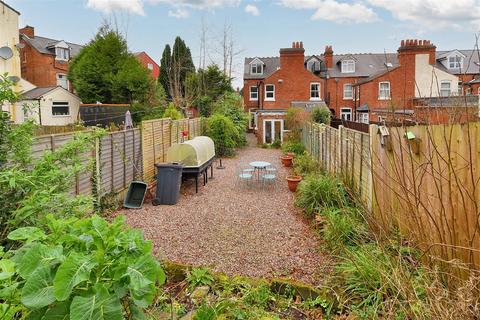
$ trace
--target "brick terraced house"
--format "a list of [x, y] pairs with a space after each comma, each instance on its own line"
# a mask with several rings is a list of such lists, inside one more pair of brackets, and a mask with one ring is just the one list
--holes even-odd
[[20, 49], [21, 71], [22, 77], [36, 86], [41, 87], [51, 87], [60, 86], [73, 93], [73, 89], [67, 78], [69, 61], [79, 53], [83, 46], [61, 40], [56, 40], [35, 35], [35, 27], [27, 26], [19, 30], [20, 34], [20, 42], [24, 47]]
[[140, 62], [144, 67], [148, 69], [151, 75], [154, 79], [158, 79], [160, 72], [160, 67], [155, 61], [155, 60], [150, 57], [146, 52], [143, 51], [141, 52], [134, 53], [134, 55]]
[[305, 56], [302, 42], [294, 42], [291, 48], [280, 49], [280, 57], [260, 57], [246, 58], [244, 66], [244, 87], [243, 92], [246, 111], [252, 115], [249, 127], [256, 130], [259, 143], [270, 143], [277, 139], [283, 139], [284, 123], [287, 109], [291, 106], [303, 107], [309, 109], [318, 106], [328, 106], [335, 118], [366, 123], [387, 120], [394, 118], [415, 121], [433, 119], [437, 122], [447, 122], [448, 114], [441, 108], [435, 108], [443, 114], [433, 116], [428, 108], [434, 99], [441, 100], [463, 93], [468, 94], [477, 94], [480, 86], [480, 64], [473, 51], [436, 51], [436, 47], [428, 40], [403, 40], [396, 53], [371, 53], [335, 55], [331, 46], [327, 46], [322, 54]]

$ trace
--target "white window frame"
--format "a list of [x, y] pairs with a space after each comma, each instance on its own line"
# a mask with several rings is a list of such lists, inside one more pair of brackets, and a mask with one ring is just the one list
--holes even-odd
[[[259, 75], [263, 74], [263, 64], [261, 63], [254, 63], [250, 65], [250, 73], [253, 75]], [[255, 71], [254, 73], [254, 69], [255, 67]]]
[[355, 71], [355, 62], [353, 59], [349, 59], [347, 60], [342, 60], [341, 65], [341, 72], [344, 73], [354, 73]]
[[[51, 107], [51, 111], [52, 117], [70, 117], [71, 115], [71, 107], [68, 101], [60, 101], [56, 100], [58, 101], [52, 101]], [[64, 115], [56, 115], [54, 114], [53, 109], [55, 107], [64, 107], [67, 106], [68, 108], [68, 114]], [[56, 103], [64, 103], [64, 105], [53, 105]]]
[[[383, 82], [379, 82], [378, 87], [379, 88], [378, 95], [378, 100], [390, 100], [391, 98], [391, 85], [389, 81], [381, 81]], [[382, 84], [388, 84], [388, 91], [386, 89], [382, 89]], [[383, 92], [388, 92], [388, 96], [381, 93]]]
[[55, 52], [56, 58], [54, 59], [64, 61], [69, 61], [70, 59], [70, 49], [66, 48], [59, 47], [55, 47]]
[[478, 87], [477, 90], [477, 94], [480, 95], [480, 87]]
[[147, 69], [149, 70], [153, 70], [154, 66], [152, 63], [147, 63]]
[[[58, 74], [57, 72], [56, 77], [57, 86], [61, 86], [63, 88], [67, 90], [70, 90], [68, 78], [67, 79], [67, 74], [59, 73]], [[60, 84], [59, 85], [59, 80], [60, 80], [59, 76], [63, 76], [66, 82], [66, 87], [65, 87]]]
[[[250, 86], [249, 89], [249, 100], [252, 101], [258, 101], [259, 95], [259, 93], [258, 86]], [[252, 88], [256, 88], [256, 92], [252, 92]], [[256, 97], [253, 97], [252, 94], [256, 94]]]
[[[265, 96], [264, 100], [267, 101], [275, 101], [275, 85], [271, 84], [266, 84], [265, 87]], [[268, 87], [273, 87], [273, 90], [267, 90]], [[268, 97], [269, 93], [272, 93], [272, 97]]]
[[[318, 82], [314, 82], [310, 83], [310, 100], [315, 101], [320, 101], [321, 99], [321, 84]], [[313, 96], [313, 93], [317, 93], [319, 97]], [[318, 86], [316, 90], [313, 89], [313, 86]]]
[[[313, 73], [314, 72], [319, 72], [321, 68], [321, 65], [319, 60], [315, 58], [313, 58], [307, 62], [307, 70], [308, 70]], [[318, 65], [318, 70], [315, 70], [315, 65]]]
[[[279, 122], [281, 123], [280, 134], [280, 139], [283, 144], [284, 136], [284, 127], [285, 121], [282, 119], [264, 119], [263, 122], [263, 142], [265, 145], [266, 141], [266, 129], [265, 131], [266, 126], [266, 122], [272, 122], [271, 129], [271, 136], [274, 137], [275, 133], [275, 122]], [[272, 142], [273, 143], [275, 139], [273, 139]]]
[[463, 68], [463, 57], [458, 55], [453, 55], [448, 57], [448, 69], [459, 69]]
[[[351, 121], [352, 121], [352, 108], [347, 108], [345, 107], [340, 109], [340, 117], [342, 120]], [[348, 120], [347, 118], [348, 115]]]
[[358, 122], [363, 123], [369, 124], [369, 114], [367, 114], [369, 113], [359, 112], [357, 113], [358, 117]]
[[[347, 83], [343, 85], [343, 100], [353, 100], [354, 98], [354, 89], [353, 84], [349, 83]], [[350, 93], [349, 97], [346, 93], [349, 92], [345, 88], [349, 86], [350, 86]]]
[[[447, 80], [442, 80], [440, 84], [440, 93], [439, 91], [440, 97], [448, 97], [452, 95], [452, 87], [451, 89], [452, 84], [451, 81]], [[445, 84], [448, 84], [448, 90], [448, 94], [443, 93], [447, 91], [447, 89], [442, 88], [442, 86]]]

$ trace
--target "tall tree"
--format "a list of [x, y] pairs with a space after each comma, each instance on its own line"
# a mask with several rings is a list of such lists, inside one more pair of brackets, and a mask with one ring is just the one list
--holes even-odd
[[97, 101], [104, 103], [132, 103], [136, 101], [141, 102], [148, 100], [149, 94], [153, 89], [154, 83], [149, 75], [148, 71], [128, 50], [127, 44], [123, 36], [106, 25], [99, 29], [99, 31], [95, 37], [81, 51], [73, 60], [69, 69], [69, 78], [82, 100], [87, 103], [93, 103]]
[[185, 83], [188, 74], [195, 72], [195, 68], [192, 57], [190, 49], [186, 45], [184, 41], [178, 36], [175, 40], [172, 51], [171, 68], [171, 74], [170, 89], [171, 95], [175, 105], [179, 106], [183, 108], [187, 107], [184, 100], [185, 90]]
[[171, 79], [171, 71], [172, 57], [171, 48], [169, 44], [167, 44], [164, 49], [160, 63], [160, 72], [158, 81], [164, 89], [168, 97], [171, 97], [171, 91], [170, 87]]

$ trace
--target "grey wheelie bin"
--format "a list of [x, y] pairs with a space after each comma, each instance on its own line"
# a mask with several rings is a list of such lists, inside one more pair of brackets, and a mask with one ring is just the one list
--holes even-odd
[[157, 169], [157, 179], [156, 198], [152, 200], [153, 205], [173, 205], [177, 203], [179, 198], [182, 175], [183, 165], [178, 163], [161, 163], [155, 165]]

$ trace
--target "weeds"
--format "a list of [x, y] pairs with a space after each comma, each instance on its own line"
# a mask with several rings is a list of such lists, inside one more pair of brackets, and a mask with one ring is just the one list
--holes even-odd
[[192, 271], [188, 274], [187, 279], [191, 289], [194, 289], [195, 287], [202, 286], [211, 286], [211, 285], [214, 281], [214, 279], [212, 275], [208, 269], [204, 268], [195, 268], [191, 270]]

